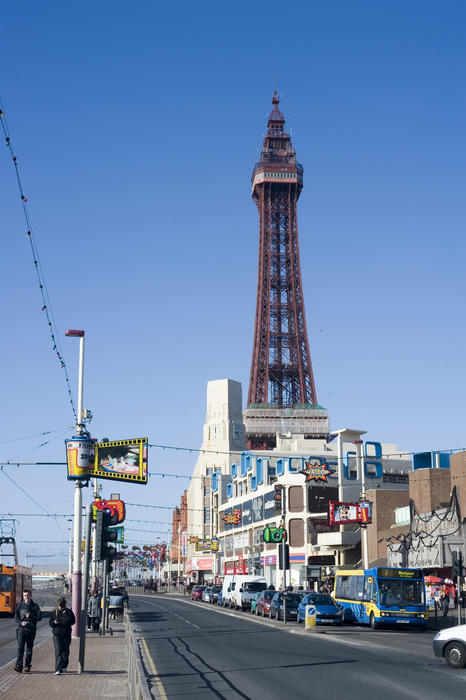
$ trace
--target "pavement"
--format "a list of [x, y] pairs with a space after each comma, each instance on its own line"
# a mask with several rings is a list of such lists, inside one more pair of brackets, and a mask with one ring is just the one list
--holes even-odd
[[55, 677], [54, 671], [55, 658], [53, 641], [51, 636], [34, 648], [31, 672], [19, 674], [13, 670], [14, 663], [10, 663], [0, 669], [0, 693], [3, 700], [31, 698], [35, 700], [48, 700], [52, 698], [75, 700], [86, 698], [112, 698], [112, 700], [125, 700], [129, 697], [127, 685], [127, 657], [124, 626], [121, 621], [111, 621], [113, 635], [108, 634], [104, 637], [94, 633], [87, 633], [86, 638], [85, 665], [83, 674], [78, 675], [77, 671], [79, 647], [79, 639], [72, 639], [68, 671], [64, 674]]

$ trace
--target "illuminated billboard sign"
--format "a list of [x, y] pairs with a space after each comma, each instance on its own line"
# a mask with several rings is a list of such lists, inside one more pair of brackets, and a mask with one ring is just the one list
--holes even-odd
[[95, 463], [92, 476], [101, 479], [105, 479], [126, 481], [138, 484], [146, 484], [148, 479], [147, 466], [147, 462], [148, 438], [131, 439], [108, 442], [96, 443], [94, 447], [95, 451]]
[[370, 524], [371, 522], [371, 504], [366, 501], [357, 503], [331, 502], [329, 504], [329, 525], [335, 525], [351, 523]]

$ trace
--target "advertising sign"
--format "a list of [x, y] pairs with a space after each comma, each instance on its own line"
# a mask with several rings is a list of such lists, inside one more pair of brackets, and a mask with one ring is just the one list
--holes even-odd
[[65, 441], [67, 457], [67, 479], [72, 480], [89, 479], [89, 477], [94, 475], [94, 443], [91, 439], [83, 437], [76, 437]]
[[94, 522], [96, 519], [96, 511], [107, 511], [111, 516], [117, 515], [117, 523], [122, 523], [125, 519], [125, 505], [123, 501], [119, 500], [109, 500], [97, 499], [92, 502], [93, 518]]
[[181, 533], [182, 551], [182, 557], [186, 557], [187, 555], [187, 533], [188, 532], [184, 531]]
[[217, 539], [206, 539], [197, 537], [195, 544], [195, 551], [218, 551], [219, 543]]
[[242, 506], [242, 524], [243, 526], [250, 525], [252, 522], [252, 502], [253, 501], [249, 500], [245, 502], [244, 502]]
[[254, 522], [259, 522], [264, 519], [263, 508], [263, 500], [262, 496], [253, 498], [252, 503], [252, 513]]
[[329, 501], [329, 525], [352, 523], [369, 524], [371, 523], [371, 514], [370, 503], [365, 501], [360, 503], [351, 503], [337, 502]]
[[146, 484], [148, 479], [147, 470], [147, 462], [148, 438], [138, 438], [109, 442], [95, 443], [95, 465], [91, 476], [101, 479], [107, 479], [125, 481], [138, 484]]
[[335, 470], [330, 468], [327, 463], [320, 462], [319, 458], [313, 459], [310, 458], [305, 464], [300, 473], [305, 476], [305, 482], [313, 481], [316, 482], [327, 482], [327, 476], [334, 474]]
[[236, 508], [230, 513], [225, 512], [223, 518], [225, 524], [234, 525], [240, 525], [241, 523], [242, 512], [240, 508]]
[[274, 498], [275, 494], [273, 490], [264, 494], [264, 510], [263, 514], [265, 520], [275, 517], [275, 500]]

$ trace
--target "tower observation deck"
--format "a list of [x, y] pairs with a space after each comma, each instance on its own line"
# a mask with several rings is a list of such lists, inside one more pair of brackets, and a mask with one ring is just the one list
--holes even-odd
[[303, 186], [303, 166], [299, 164], [289, 134], [284, 130], [285, 118], [279, 107], [279, 99], [275, 91], [272, 100], [273, 107], [269, 118], [261, 155], [252, 173], [252, 196], [259, 213], [259, 264], [253, 352], [252, 357], [247, 408], [244, 413], [248, 449], [274, 449], [277, 433], [292, 434], [321, 439], [329, 436], [328, 411], [318, 405], [312, 368], [306, 323], [301, 278], [297, 222], [297, 202]]

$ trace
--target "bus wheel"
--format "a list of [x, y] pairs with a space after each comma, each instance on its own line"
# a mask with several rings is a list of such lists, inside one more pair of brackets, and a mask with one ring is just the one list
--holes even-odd
[[379, 622], [378, 624], [375, 620], [374, 613], [371, 613], [370, 616], [370, 622], [369, 620], [370, 628], [373, 630], [377, 629], [379, 626]]

